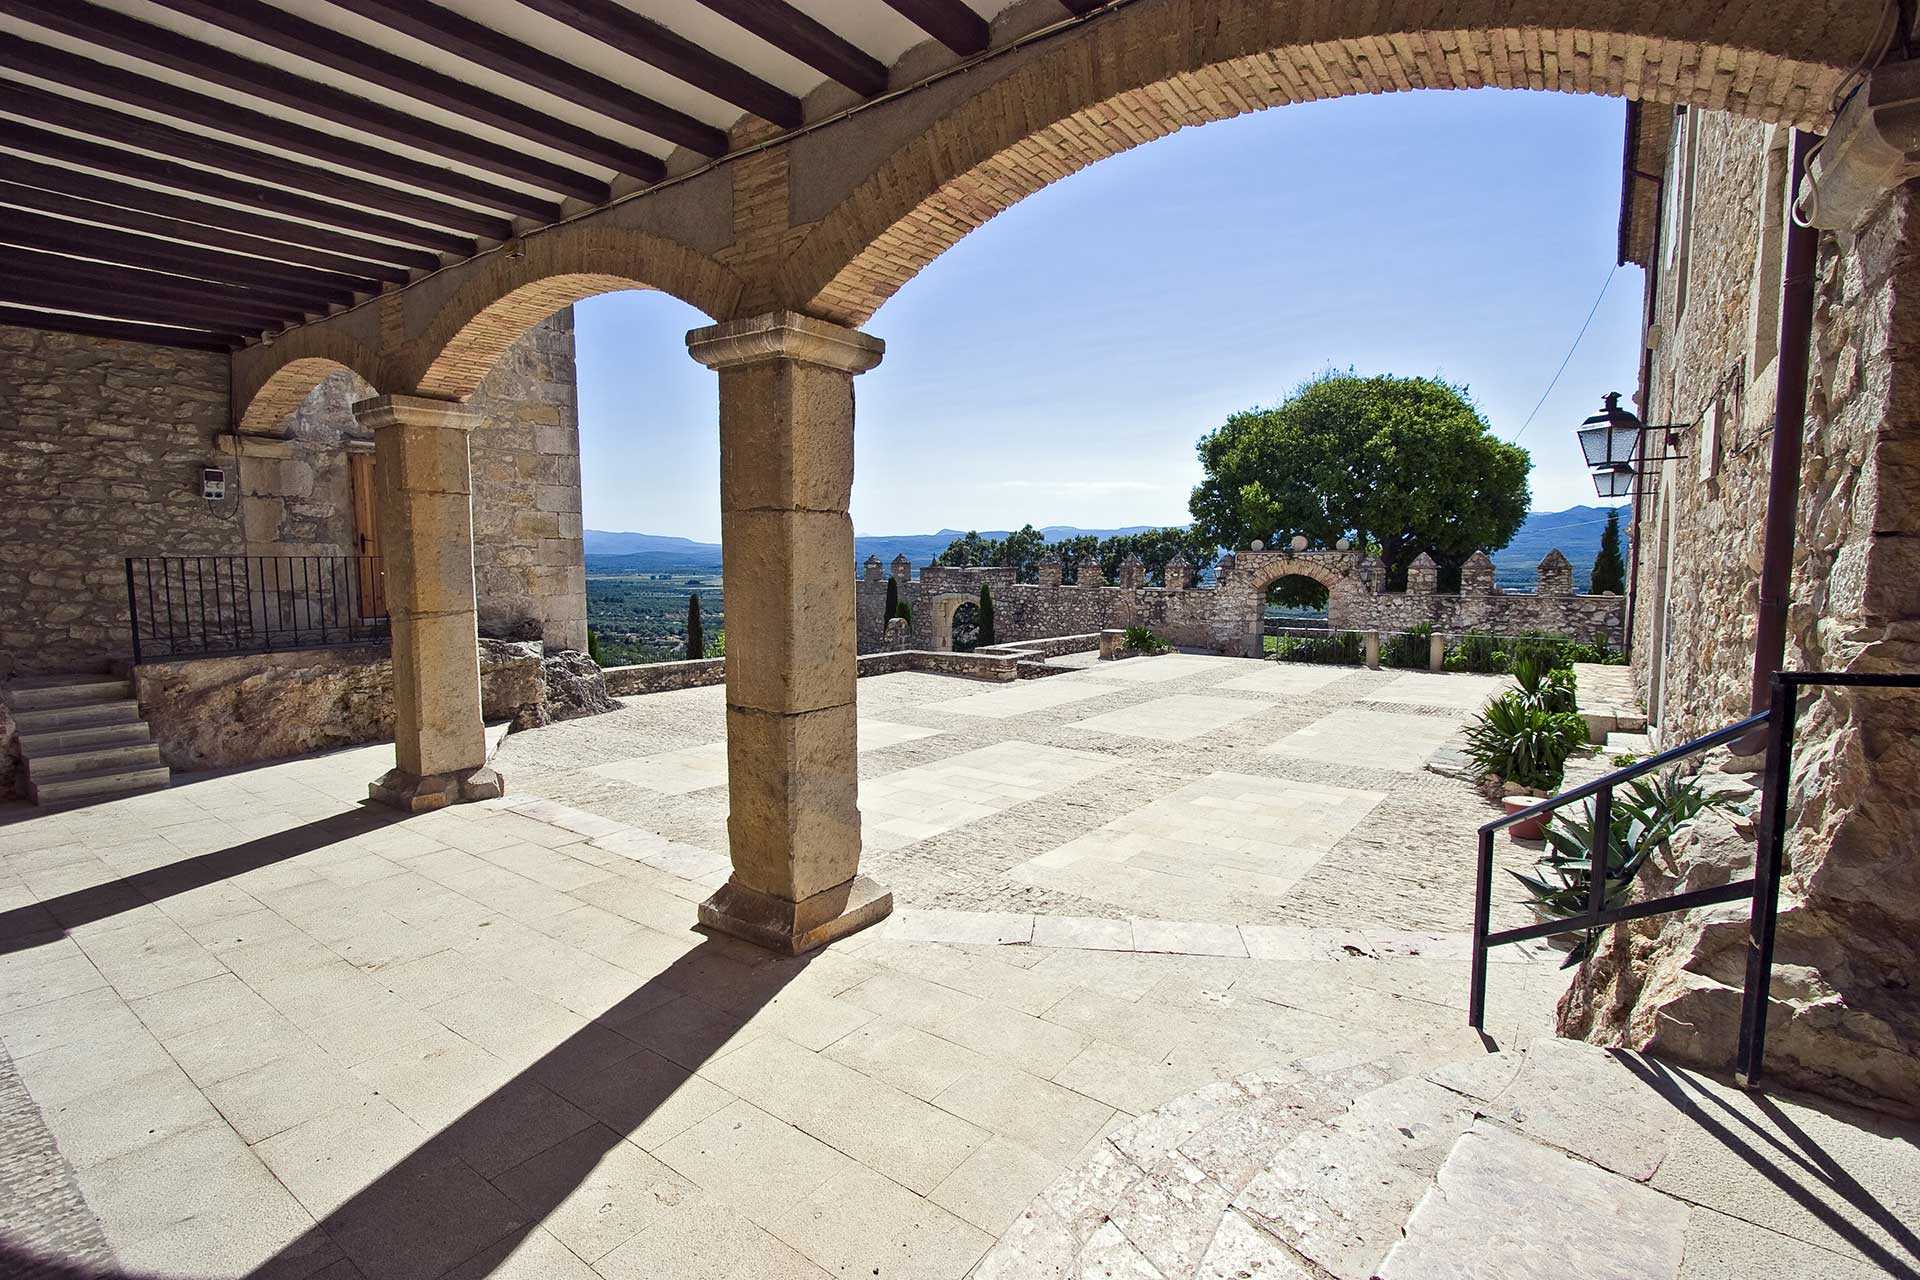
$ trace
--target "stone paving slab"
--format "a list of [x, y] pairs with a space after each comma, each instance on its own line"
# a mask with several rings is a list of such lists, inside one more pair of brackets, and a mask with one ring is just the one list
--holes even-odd
[[1477, 711], [1488, 701], [1513, 685], [1511, 677], [1462, 673], [1410, 672], [1398, 676], [1384, 686], [1364, 695], [1364, 700], [1373, 703], [1407, 705]]
[[1163, 742], [1188, 742], [1260, 712], [1263, 708], [1257, 703], [1198, 694], [1168, 696], [1076, 721], [1070, 728], [1084, 732], [1114, 734]]
[[1151, 684], [1181, 679], [1199, 674], [1215, 674], [1235, 663], [1235, 659], [1183, 653], [1169, 653], [1156, 656], [1093, 663], [1081, 672], [1062, 678], [1072, 680], [1087, 679], [1135, 684]]
[[1011, 878], [1054, 888], [1135, 912], [1163, 912], [1198, 920], [1245, 919], [1251, 899], [1278, 900], [1383, 799], [1382, 793], [1305, 784], [1243, 774], [1216, 773], [1009, 870]]
[[1097, 683], [1057, 679], [1025, 680], [991, 689], [985, 692], [930, 703], [924, 709], [930, 713], [945, 713], [1005, 719], [1072, 703], [1107, 696], [1113, 692], [1110, 688]]
[[914, 843], [958, 826], [1060, 791], [1114, 766], [1112, 760], [1090, 753], [1019, 742], [1006, 742], [883, 776], [862, 787], [863, 844], [870, 849], [884, 849]]
[[1408, 772], [1422, 770], [1430, 756], [1454, 739], [1460, 729], [1449, 719], [1346, 707], [1297, 730], [1267, 747], [1267, 753], [1332, 762], [1341, 762], [1362, 768]]

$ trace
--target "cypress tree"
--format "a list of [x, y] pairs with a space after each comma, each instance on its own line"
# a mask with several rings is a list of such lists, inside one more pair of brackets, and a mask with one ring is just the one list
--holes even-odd
[[686, 657], [691, 660], [705, 657], [705, 645], [702, 622], [700, 597], [696, 591], [689, 596], [686, 632]]
[[978, 646], [991, 646], [995, 644], [994, 625], [994, 608], [989, 586], [983, 581], [981, 588], [978, 606]]
[[1589, 590], [1593, 593], [1624, 593], [1625, 571], [1621, 548], [1618, 507], [1609, 510], [1599, 549], [1592, 569]]
[[889, 621], [899, 614], [899, 603], [898, 580], [890, 575], [887, 580], [883, 621]]

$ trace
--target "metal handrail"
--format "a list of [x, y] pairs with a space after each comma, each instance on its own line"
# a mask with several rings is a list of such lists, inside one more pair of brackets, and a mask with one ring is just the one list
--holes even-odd
[[372, 556], [266, 555], [127, 556], [125, 574], [131, 644], [135, 665], [152, 658], [246, 653], [355, 644], [384, 639], [389, 631], [381, 558]]
[[[1786, 839], [1786, 815], [1799, 690], [1811, 686], [1920, 689], [1920, 675], [1906, 673], [1774, 672], [1771, 678], [1768, 709], [1480, 826], [1468, 1025], [1483, 1030], [1488, 957], [1490, 948], [1565, 933], [1589, 931], [1617, 923], [1751, 897], [1749, 943], [1735, 1075], [1742, 1087], [1757, 1088], [1762, 1073], [1781, 869]], [[1765, 726], [1767, 737], [1754, 875], [1728, 884], [1607, 908], [1613, 788], [1685, 758], [1748, 735]], [[1593, 841], [1587, 860], [1590, 888], [1587, 910], [1577, 916], [1494, 932], [1490, 930], [1494, 835], [1512, 824], [1550, 815], [1564, 806], [1594, 797]]]

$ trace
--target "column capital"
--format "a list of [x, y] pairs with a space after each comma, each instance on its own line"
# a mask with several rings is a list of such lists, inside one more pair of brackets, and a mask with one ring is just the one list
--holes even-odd
[[854, 374], [862, 373], [878, 364], [885, 352], [884, 342], [864, 332], [790, 311], [776, 311], [692, 330], [686, 336], [690, 355], [704, 365], [715, 370], [778, 359], [814, 364]]
[[356, 422], [375, 431], [394, 425], [416, 425], [471, 432], [483, 419], [480, 411], [463, 401], [408, 394], [390, 394], [357, 401], [351, 406]]

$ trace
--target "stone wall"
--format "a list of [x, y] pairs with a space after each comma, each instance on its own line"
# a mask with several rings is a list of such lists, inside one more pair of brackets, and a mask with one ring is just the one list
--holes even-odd
[[[1249, 549], [1223, 559], [1213, 586], [1165, 587], [1057, 582], [1053, 571], [1043, 566], [1041, 583], [1016, 583], [1012, 568], [963, 569], [929, 565], [915, 581], [902, 561], [895, 563], [893, 576], [900, 601], [912, 607], [911, 639], [916, 648], [942, 649], [949, 636], [948, 620], [959, 605], [977, 601], [982, 581], [992, 586], [996, 641], [1003, 644], [1143, 625], [1174, 645], [1254, 657], [1260, 653], [1267, 590], [1281, 577], [1310, 576], [1329, 587], [1329, 624], [1336, 629], [1402, 631], [1426, 624], [1443, 633], [1478, 629], [1504, 634], [1541, 630], [1622, 646], [1626, 603], [1618, 594], [1574, 594], [1565, 558], [1553, 551], [1543, 563], [1539, 592], [1507, 592], [1493, 585], [1491, 563], [1482, 555], [1469, 562], [1460, 594], [1435, 592], [1432, 572], [1410, 574], [1409, 590], [1396, 592], [1376, 588], [1382, 577], [1378, 564], [1351, 552], [1281, 552]], [[862, 653], [884, 648], [886, 581], [876, 560], [868, 561], [857, 584], [859, 640]]]
[[[351, 404], [372, 390], [345, 370], [332, 374], [270, 433], [232, 432], [225, 356], [0, 325], [0, 680], [13, 673], [98, 670], [131, 656], [123, 559], [130, 555], [343, 555], [355, 553], [350, 453], [372, 445], [352, 419]], [[473, 435], [476, 581], [483, 632], [543, 639], [549, 648], [585, 648], [585, 591], [571, 313], [554, 316], [512, 346], [473, 398], [487, 416]], [[211, 504], [200, 497], [201, 470], [209, 466], [227, 472], [228, 498]]]
[[[1641, 515], [1633, 670], [1669, 743], [1725, 723], [1746, 711], [1774, 404], [1773, 310], [1763, 291], [1778, 290], [1778, 260], [1765, 227], [1780, 217], [1768, 173], [1780, 174], [1778, 136], [1758, 124], [1702, 113], [1693, 132], [1693, 197], [1682, 305], [1679, 255], [1660, 281], [1655, 310], [1658, 340], [1647, 420], [1701, 422]], [[1920, 1112], [1920, 870], [1920, 806], [1920, 699], [1913, 694], [1821, 693], [1802, 704], [1790, 813], [1789, 873], [1783, 888], [1766, 1071], [1771, 1079], [1898, 1110]], [[1786, 659], [1793, 669], [1920, 671], [1920, 418], [1920, 211], [1905, 188], [1890, 195], [1848, 246], [1824, 236], [1818, 259], [1813, 362]], [[1722, 1067], [1732, 1054], [1746, 939], [1745, 907], [1733, 906], [1617, 927], [1561, 1007], [1567, 1032]], [[1748, 873], [1753, 843], [1707, 828], [1647, 888], [1706, 886]]]
[[208, 466], [231, 466], [214, 442], [228, 421], [227, 357], [0, 325], [0, 674], [100, 669], [129, 650], [123, 558], [128, 555], [238, 553], [243, 544], [235, 499], [211, 509], [200, 496], [200, 471]]
[[538, 636], [549, 649], [585, 650], [587, 642], [584, 555], [573, 320], [570, 307], [527, 333], [499, 360], [470, 401], [485, 412], [484, 422], [473, 433], [475, 563], [481, 633]]
[[[395, 720], [390, 652], [384, 644], [142, 663], [130, 670], [136, 698], [168, 765], [180, 771], [233, 767], [391, 739]], [[480, 643], [482, 715], [488, 722], [508, 722], [516, 730], [612, 709], [598, 671], [581, 654], [546, 654], [540, 642], [482, 639]]]

